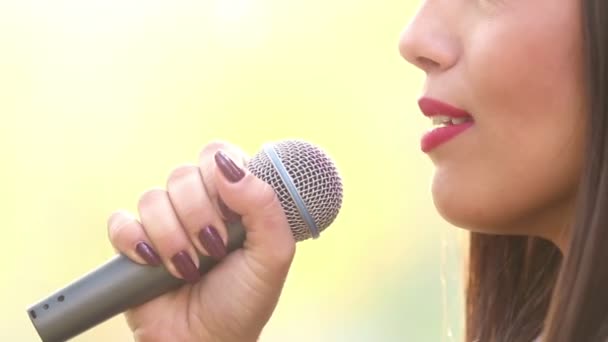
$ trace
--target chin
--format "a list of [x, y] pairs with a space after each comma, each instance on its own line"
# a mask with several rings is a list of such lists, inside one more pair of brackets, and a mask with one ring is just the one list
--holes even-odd
[[525, 230], [522, 225], [524, 216], [506, 203], [505, 199], [497, 195], [497, 191], [492, 192], [479, 186], [468, 187], [466, 183], [444, 182], [439, 177], [434, 180], [432, 187], [432, 194], [433, 202], [440, 216], [453, 226], [474, 232], [491, 234], [510, 235], [523, 234]]

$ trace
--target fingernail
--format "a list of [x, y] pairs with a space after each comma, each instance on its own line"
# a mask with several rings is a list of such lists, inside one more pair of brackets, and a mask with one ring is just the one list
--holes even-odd
[[210, 256], [217, 260], [223, 258], [226, 254], [226, 248], [222, 239], [217, 230], [212, 226], [208, 226], [199, 231], [199, 240]]
[[236, 222], [240, 221], [241, 217], [240, 215], [236, 213], [227, 206], [221, 198], [218, 198], [218, 202], [219, 208], [226, 222]]
[[242, 179], [245, 175], [244, 171], [235, 164], [234, 161], [223, 152], [218, 150], [215, 155], [215, 159], [216, 163], [223, 174], [229, 181], [233, 183], [237, 182]]
[[135, 250], [138, 255], [143, 258], [146, 262], [147, 263], [152, 266], [157, 266], [161, 264], [162, 262], [159, 256], [154, 250], [154, 249], [145, 242], [142, 241], [137, 244]]
[[199, 272], [196, 266], [192, 260], [189, 254], [185, 251], [181, 251], [172, 257], [171, 260], [177, 270], [187, 282], [192, 283], [197, 282], [200, 276]]

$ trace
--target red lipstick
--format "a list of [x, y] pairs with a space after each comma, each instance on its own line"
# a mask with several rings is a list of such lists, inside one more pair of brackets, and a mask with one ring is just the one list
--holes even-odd
[[450, 119], [458, 119], [454, 121], [451, 120], [444, 123], [445, 124], [428, 132], [422, 137], [421, 144], [421, 150], [426, 153], [447, 142], [474, 125], [473, 116], [464, 110], [460, 109], [448, 104], [432, 98], [422, 97], [418, 102], [420, 108], [424, 115], [428, 117], [434, 117], [441, 116]]

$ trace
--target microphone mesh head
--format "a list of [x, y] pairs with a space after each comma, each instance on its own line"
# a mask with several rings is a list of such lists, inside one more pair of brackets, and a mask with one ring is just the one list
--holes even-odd
[[[333, 162], [321, 149], [307, 142], [298, 140], [287, 140], [273, 144], [274, 148], [303, 200], [306, 207], [317, 226], [320, 233], [334, 221], [338, 214], [342, 204], [343, 191], [341, 179]], [[273, 187], [284, 210], [295, 240], [300, 241], [311, 238], [311, 233], [307, 224], [301, 216], [297, 206], [270, 159], [262, 150], [254, 156], [248, 164], [248, 169], [256, 176]]]

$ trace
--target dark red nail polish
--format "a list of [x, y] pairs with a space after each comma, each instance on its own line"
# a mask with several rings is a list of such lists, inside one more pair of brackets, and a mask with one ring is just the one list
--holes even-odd
[[240, 221], [241, 217], [240, 215], [236, 213], [227, 206], [221, 198], [218, 198], [218, 205], [223, 217], [224, 217], [225, 221], [229, 223], [236, 222]]
[[235, 162], [222, 151], [218, 151], [215, 155], [215, 159], [216, 163], [223, 174], [230, 182], [234, 183], [239, 181], [245, 176], [245, 172], [234, 163]]
[[138, 255], [143, 258], [145, 262], [152, 266], [157, 266], [161, 264], [162, 262], [159, 256], [154, 250], [154, 249], [145, 242], [142, 241], [137, 244], [135, 250]]
[[212, 226], [208, 226], [199, 231], [199, 240], [210, 256], [217, 260], [223, 258], [226, 254], [226, 248], [222, 239], [217, 230]]
[[200, 274], [196, 266], [192, 260], [189, 254], [185, 251], [181, 251], [172, 257], [171, 260], [177, 270], [188, 283], [194, 283], [198, 281], [200, 277]]

